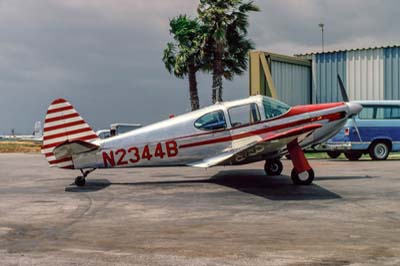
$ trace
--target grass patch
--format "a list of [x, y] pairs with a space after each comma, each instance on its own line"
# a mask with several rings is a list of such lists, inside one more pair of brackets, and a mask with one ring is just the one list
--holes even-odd
[[28, 141], [0, 141], [0, 153], [39, 153], [41, 148], [42, 144], [38, 142]]
[[[305, 154], [308, 159], [331, 159], [326, 152], [307, 152]], [[400, 159], [400, 152], [391, 152], [389, 155], [388, 159]], [[363, 154], [361, 158], [359, 159], [367, 159], [371, 160], [369, 154]], [[341, 155], [336, 159], [343, 159], [347, 160], [343, 153], [341, 153]]]

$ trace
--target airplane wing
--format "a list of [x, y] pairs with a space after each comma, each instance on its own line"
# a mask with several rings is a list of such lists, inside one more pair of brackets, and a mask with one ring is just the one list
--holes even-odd
[[246, 144], [222, 154], [209, 158], [189, 164], [189, 166], [195, 167], [206, 168], [215, 166], [220, 165], [224, 165], [231, 160], [234, 156], [238, 156], [245, 160], [248, 156], [252, 156], [263, 152], [270, 147], [273, 149], [274, 143], [272, 142], [278, 142], [285, 139], [276, 147], [280, 147], [284, 146], [288, 143], [297, 138], [304, 138], [318, 128], [323, 126], [320, 124], [312, 124], [304, 126], [287, 130], [287, 131], [271, 134], [266, 135], [264, 134], [258, 135], [259, 139]]

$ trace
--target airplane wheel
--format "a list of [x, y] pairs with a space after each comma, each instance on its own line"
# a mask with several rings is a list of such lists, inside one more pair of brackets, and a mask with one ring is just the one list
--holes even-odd
[[79, 176], [77, 177], [76, 177], [75, 181], [75, 185], [80, 187], [85, 186], [86, 181], [84, 177], [83, 176]]
[[313, 182], [314, 178], [314, 173], [313, 169], [311, 169], [302, 173], [298, 174], [294, 168], [293, 167], [291, 174], [291, 178], [294, 185], [309, 185]]
[[265, 162], [264, 169], [267, 175], [270, 176], [276, 176], [281, 174], [283, 169], [283, 167], [282, 162], [278, 159], [274, 159], [272, 160], [268, 160]]

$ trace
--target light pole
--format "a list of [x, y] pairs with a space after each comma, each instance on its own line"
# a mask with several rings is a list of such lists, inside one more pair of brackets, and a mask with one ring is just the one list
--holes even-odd
[[322, 38], [322, 52], [324, 52], [324, 25], [325, 24], [321, 23], [317, 25], [321, 28]]

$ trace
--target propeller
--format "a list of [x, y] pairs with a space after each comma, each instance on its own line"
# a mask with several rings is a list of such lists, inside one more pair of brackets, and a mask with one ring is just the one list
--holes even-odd
[[347, 94], [346, 90], [344, 86], [341, 78], [339, 74], [337, 75], [340, 89], [342, 96], [344, 102], [349, 102], [349, 98]]
[[[340, 89], [342, 96], [344, 102], [350, 102], [349, 99], [348, 95], [345, 88], [342, 80], [339, 74], [337, 76]], [[356, 130], [356, 132], [358, 136], [360, 141], [362, 141], [362, 139], [356, 122], [355, 117], [354, 115], [351, 116], [353, 124]]]

